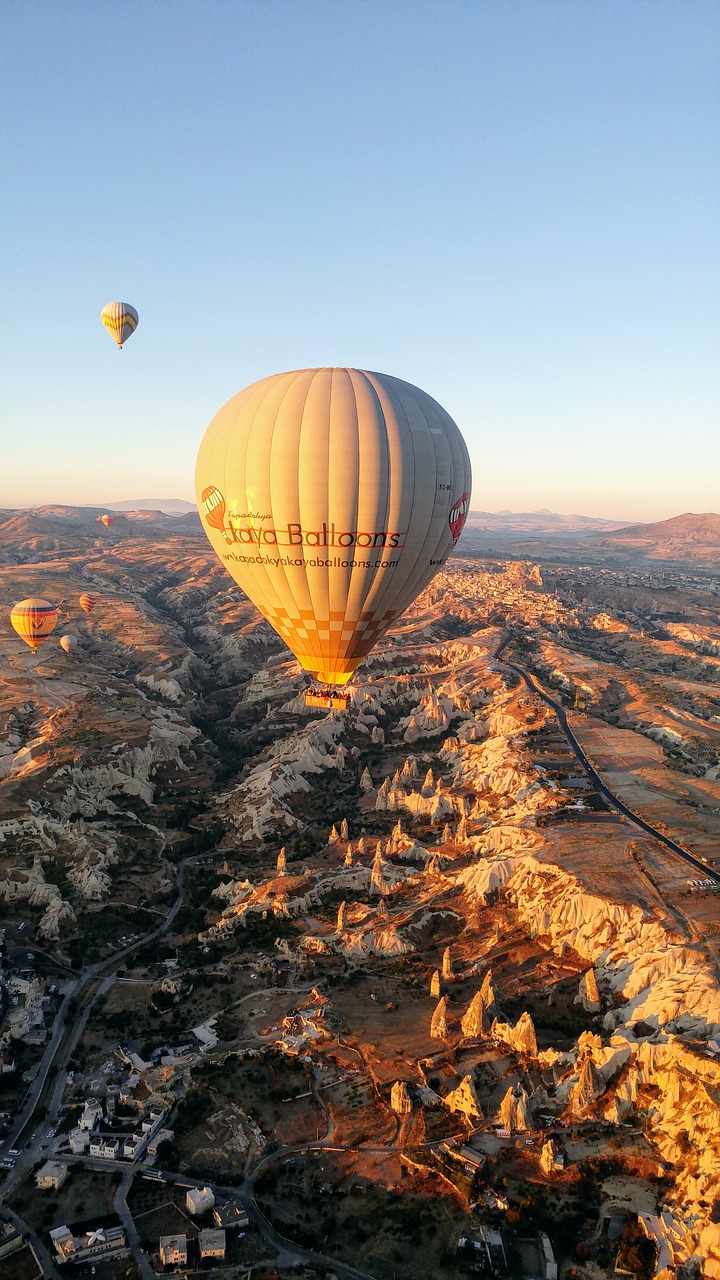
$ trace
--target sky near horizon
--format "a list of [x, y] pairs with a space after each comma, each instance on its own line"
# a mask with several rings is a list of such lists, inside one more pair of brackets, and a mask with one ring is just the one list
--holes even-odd
[[[0, 57], [5, 116], [0, 141], [0, 220], [3, 267], [0, 506], [107, 502], [152, 496], [192, 499], [195, 456], [205, 427], [226, 399], [247, 384], [282, 369], [349, 364], [397, 375], [426, 389], [453, 415], [468, 442], [474, 465], [473, 509], [550, 509], [623, 519], [660, 519], [686, 511], [720, 511], [720, 360], [718, 85], [720, 10], [716, 3], [657, 0], [392, 0], [130, 0], [119, 7], [102, 0], [7, 0]], [[101, 306], [114, 298], [136, 305], [141, 323], [121, 354], [100, 325]]]

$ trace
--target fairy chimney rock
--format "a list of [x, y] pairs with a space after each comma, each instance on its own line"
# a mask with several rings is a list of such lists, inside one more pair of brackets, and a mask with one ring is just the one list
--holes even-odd
[[442, 997], [439, 1001], [432, 1015], [430, 1029], [430, 1034], [431, 1038], [442, 1039], [446, 1037], [447, 1033], [447, 997]]
[[451, 950], [450, 946], [447, 946], [443, 954], [442, 965], [442, 974], [444, 979], [448, 980], [452, 980], [454, 976], [452, 961]]
[[468, 1037], [481, 1037], [487, 1034], [489, 1027], [489, 1022], [483, 1000], [482, 993], [477, 991], [462, 1019], [461, 1026], [463, 1034]]
[[472, 1076], [468, 1074], [463, 1079], [458, 1086], [445, 1097], [444, 1101], [449, 1110], [463, 1114], [470, 1122], [477, 1122], [482, 1119], [482, 1108], [474, 1084]]
[[439, 970], [435, 970], [431, 977], [430, 988], [430, 995], [436, 998], [439, 998], [441, 993], [441, 975]]
[[408, 1092], [406, 1083], [403, 1081], [396, 1081], [393, 1085], [391, 1091], [391, 1108], [397, 1115], [405, 1115], [410, 1113], [412, 1109], [412, 1103]]
[[589, 1012], [599, 1012], [601, 1008], [600, 994], [594, 969], [590, 968], [586, 973], [581, 976], [579, 984], [579, 992], [575, 999], [575, 1003], [580, 1003]]

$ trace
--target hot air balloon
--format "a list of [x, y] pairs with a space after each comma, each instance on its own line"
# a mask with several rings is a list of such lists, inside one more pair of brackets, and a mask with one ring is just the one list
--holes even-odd
[[61, 647], [66, 653], [70, 653], [77, 647], [78, 641], [75, 635], [71, 634], [66, 634], [61, 637], [59, 642]]
[[88, 593], [84, 593], [79, 598], [79, 604], [84, 613], [89, 615], [94, 609], [97, 602], [97, 598], [95, 595]]
[[106, 526], [104, 527], [108, 527], [113, 523], [115, 518], [109, 515], [105, 514], [97, 517], [97, 522], [101, 522]]
[[227, 402], [208, 427], [199, 450], [196, 471], [198, 505], [206, 535], [225, 567], [315, 679], [329, 685], [345, 684], [366, 655], [446, 561], [462, 531], [470, 503], [471, 471], [467, 448], [456, 424], [439, 404], [419, 388], [391, 376], [350, 368], [321, 368], [282, 373], [253, 384]]
[[130, 337], [137, 327], [139, 319], [138, 313], [130, 304], [119, 302], [111, 302], [104, 307], [101, 314], [101, 319], [104, 326], [117, 343], [119, 349], [121, 349], [125, 341]]
[[15, 631], [29, 646], [33, 653], [37, 653], [37, 648], [51, 633], [56, 625], [58, 614], [56, 606], [46, 600], [38, 598], [29, 598], [16, 604], [11, 610], [10, 621]]

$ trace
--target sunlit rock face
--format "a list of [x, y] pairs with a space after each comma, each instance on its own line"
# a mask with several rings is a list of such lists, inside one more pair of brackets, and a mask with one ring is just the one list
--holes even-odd
[[514, 1027], [497, 1019], [493, 1021], [490, 1033], [493, 1039], [501, 1041], [519, 1053], [537, 1057], [537, 1043], [535, 1029], [531, 1015], [525, 1010]]
[[532, 1116], [529, 1096], [523, 1086], [519, 1085], [509, 1087], [503, 1099], [500, 1107], [499, 1116], [503, 1126], [511, 1132], [520, 1132], [532, 1130], [534, 1126]]
[[436, 1039], [444, 1039], [447, 1035], [447, 997], [442, 997], [439, 1001], [432, 1015], [430, 1027], [430, 1037]]
[[581, 1003], [584, 1009], [589, 1012], [598, 1012], [601, 1007], [600, 995], [594, 969], [589, 969], [581, 978], [579, 984], [579, 992], [575, 999], [575, 1003]]
[[462, 1034], [468, 1037], [478, 1038], [489, 1034], [490, 1028], [490, 1022], [482, 993], [477, 991], [461, 1021]]
[[449, 1110], [463, 1115], [473, 1123], [480, 1122], [483, 1114], [481, 1104], [476, 1091], [472, 1076], [468, 1074], [461, 1080], [460, 1084], [445, 1097], [444, 1101], [445, 1105]]
[[607, 1029], [642, 1020], [651, 1026], [706, 1036], [720, 1034], [720, 990], [701, 950], [668, 933], [656, 919], [647, 916], [639, 905], [610, 902], [590, 892], [583, 883], [557, 866], [530, 854], [490, 859], [461, 871], [457, 878], [472, 899], [482, 901], [491, 889], [505, 889], [533, 936], [546, 938], [553, 947], [567, 946], [594, 964], [606, 987], [626, 1001], [606, 1016]]
[[574, 1113], [581, 1113], [588, 1109], [605, 1090], [606, 1084], [602, 1075], [595, 1066], [590, 1055], [583, 1060], [579, 1077], [570, 1094], [568, 1105], [568, 1110]]
[[403, 1081], [397, 1081], [392, 1085], [391, 1096], [391, 1107], [394, 1112], [399, 1115], [404, 1115], [409, 1114], [412, 1110], [412, 1103], [408, 1092], [406, 1083]]

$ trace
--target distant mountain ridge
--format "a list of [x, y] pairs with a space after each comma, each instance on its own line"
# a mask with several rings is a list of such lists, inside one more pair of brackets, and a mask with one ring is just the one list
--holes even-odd
[[470, 511], [466, 527], [471, 530], [496, 534], [539, 534], [556, 535], [586, 533], [614, 530], [622, 527], [626, 522], [619, 520], [611, 520], [574, 514], [557, 514], [545, 508], [537, 511], [524, 513], [514, 513], [505, 509], [498, 512]]
[[656, 523], [631, 525], [614, 530], [593, 538], [594, 544], [620, 549], [635, 550], [650, 559], [720, 561], [720, 514], [710, 513], [685, 513]]
[[122, 512], [141, 511], [158, 511], [168, 515], [183, 515], [197, 510], [196, 504], [188, 501], [177, 499], [154, 498], [150, 499], [126, 500], [119, 502], [112, 502], [105, 505], [105, 510]]

